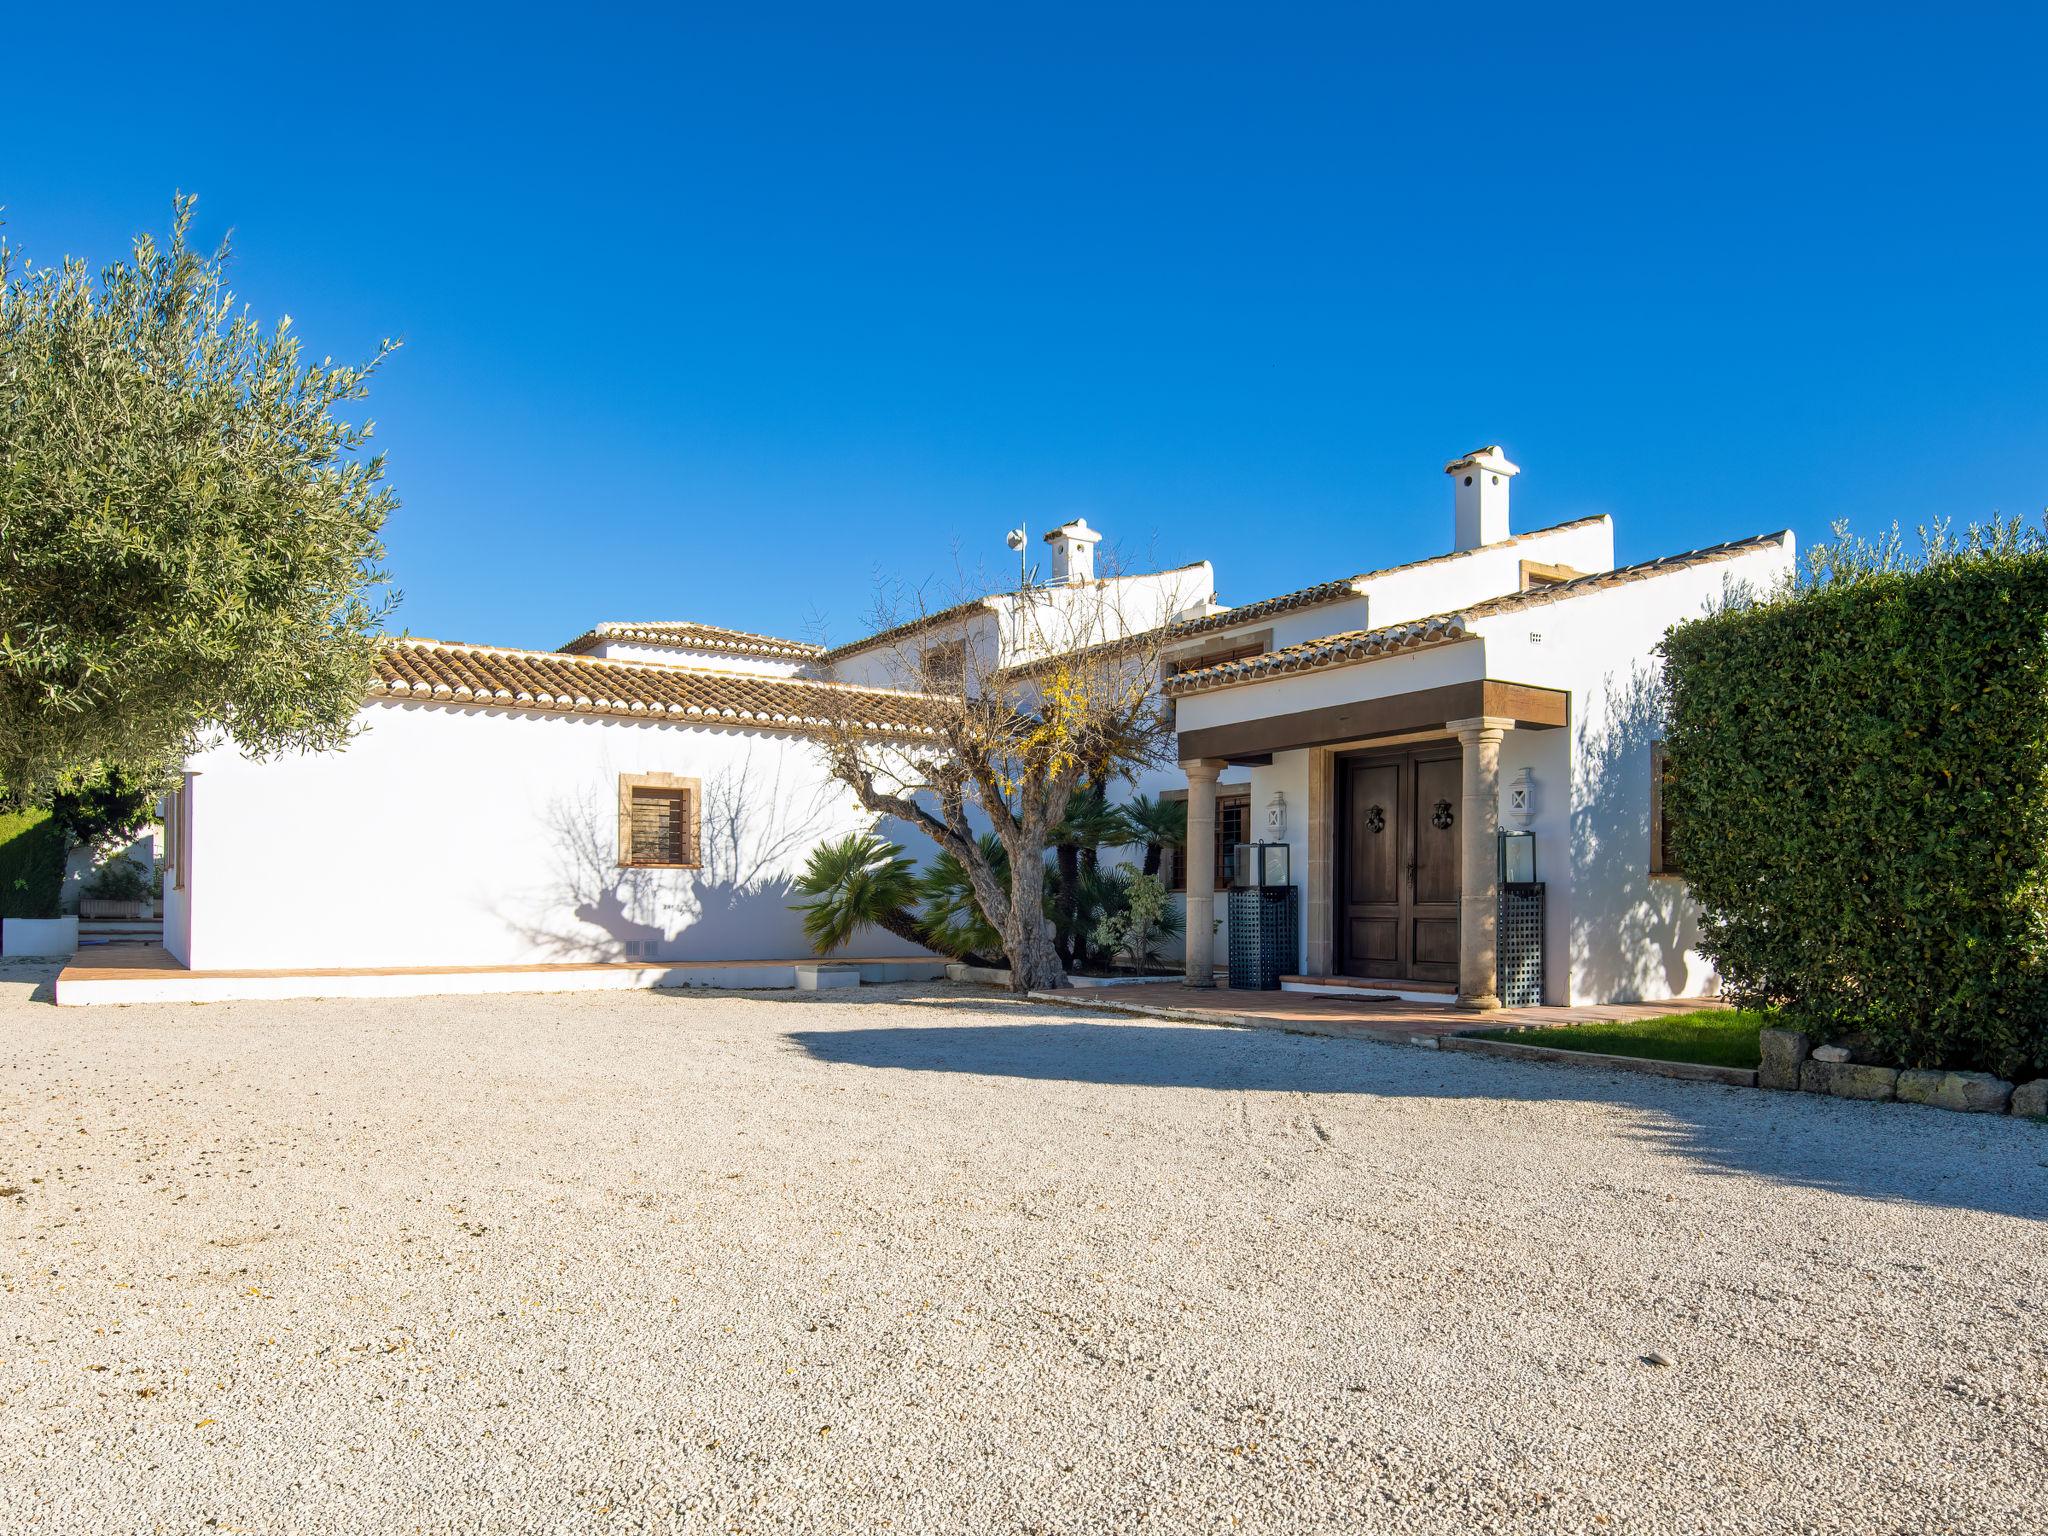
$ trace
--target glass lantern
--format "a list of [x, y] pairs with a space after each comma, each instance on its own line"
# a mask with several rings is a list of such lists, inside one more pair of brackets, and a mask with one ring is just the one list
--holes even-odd
[[1535, 861], [1535, 840], [1532, 832], [1503, 830], [1499, 836], [1499, 879], [1506, 884], [1530, 884], [1536, 882]]
[[1291, 883], [1291, 844], [1284, 842], [1237, 843], [1234, 848], [1233, 885], [1237, 888], [1262, 889], [1286, 889]]

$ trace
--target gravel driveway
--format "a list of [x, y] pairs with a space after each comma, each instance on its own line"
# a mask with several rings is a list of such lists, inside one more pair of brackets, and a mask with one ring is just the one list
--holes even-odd
[[0, 970], [1, 1531], [16, 1532], [1210, 1531], [2015, 1532], [2048, 1525], [2048, 1129], [2033, 1124], [1063, 1010], [939, 988], [873, 988], [854, 999], [640, 994], [63, 1010], [31, 999], [34, 971]]

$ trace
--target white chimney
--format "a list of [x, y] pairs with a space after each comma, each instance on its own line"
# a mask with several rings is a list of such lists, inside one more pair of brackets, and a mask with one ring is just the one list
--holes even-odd
[[1100, 533], [1090, 529], [1084, 519], [1076, 519], [1044, 535], [1044, 541], [1052, 547], [1051, 580], [1071, 584], [1081, 584], [1094, 580], [1094, 546], [1103, 538]]
[[1509, 482], [1520, 470], [1504, 457], [1498, 444], [1473, 451], [1445, 465], [1445, 472], [1455, 478], [1455, 550], [1463, 551], [1503, 541], [1511, 535], [1509, 512]]

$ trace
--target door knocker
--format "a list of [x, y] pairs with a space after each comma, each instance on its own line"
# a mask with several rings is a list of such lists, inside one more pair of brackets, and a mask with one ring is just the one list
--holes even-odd
[[1447, 830], [1453, 825], [1454, 819], [1451, 802], [1447, 800], [1439, 800], [1435, 804], [1431, 819], [1432, 825], [1439, 830]]
[[1371, 806], [1365, 819], [1368, 830], [1374, 834], [1378, 834], [1383, 831], [1385, 824], [1385, 817], [1383, 809], [1379, 804]]

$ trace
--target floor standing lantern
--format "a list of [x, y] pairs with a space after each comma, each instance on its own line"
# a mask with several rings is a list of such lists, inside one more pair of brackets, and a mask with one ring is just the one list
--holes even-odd
[[1281, 977], [1299, 970], [1299, 896], [1291, 880], [1291, 845], [1283, 841], [1236, 844], [1232, 887], [1228, 894], [1229, 937], [1228, 941], [1229, 985], [1234, 990], [1279, 990]]
[[1536, 879], [1534, 834], [1526, 830], [1503, 830], [1500, 834], [1497, 932], [1496, 939], [1498, 996], [1505, 1007], [1539, 1006], [1543, 1000], [1544, 960], [1544, 885]]

